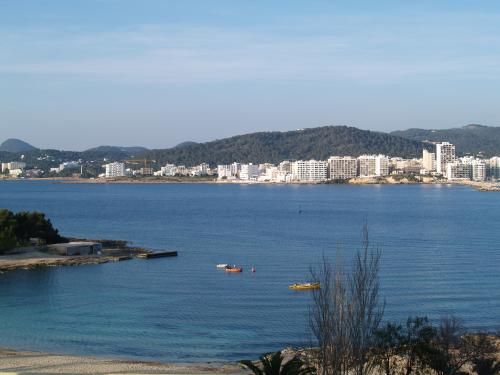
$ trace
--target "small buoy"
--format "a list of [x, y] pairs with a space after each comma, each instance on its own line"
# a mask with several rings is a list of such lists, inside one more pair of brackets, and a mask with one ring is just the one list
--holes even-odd
[[256, 272], [256, 270], [253, 266], [251, 269], [251, 272]]

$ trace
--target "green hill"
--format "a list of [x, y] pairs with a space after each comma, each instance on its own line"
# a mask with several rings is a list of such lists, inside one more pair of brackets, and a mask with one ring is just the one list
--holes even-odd
[[455, 145], [458, 154], [463, 155], [469, 154], [472, 155], [481, 155], [488, 157], [500, 155], [500, 127], [493, 127], [472, 124], [459, 128], [443, 129], [439, 130], [417, 129], [414, 128], [402, 131], [395, 131], [390, 134], [416, 141], [447, 141]]
[[180, 147], [154, 150], [144, 153], [147, 158], [155, 160], [161, 164], [168, 162], [177, 164], [192, 165], [206, 162], [212, 165], [230, 163], [235, 161], [259, 163], [266, 162], [278, 163], [283, 160], [312, 159], [319, 159], [324, 160], [333, 155], [347, 155], [358, 156], [366, 153], [371, 154], [380, 153], [392, 156], [413, 157], [420, 157], [424, 144], [385, 133], [369, 131], [345, 126], [327, 126], [286, 132], [262, 132], [236, 136], [204, 143], [188, 143]]
[[33, 151], [37, 150], [37, 148], [21, 140], [17, 139], [8, 139], [1, 143], [0, 146], [0, 152], [6, 152], [15, 153]]

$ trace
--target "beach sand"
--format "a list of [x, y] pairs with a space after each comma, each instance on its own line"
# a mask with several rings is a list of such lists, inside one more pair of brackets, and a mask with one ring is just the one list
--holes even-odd
[[51, 354], [39, 352], [25, 351], [18, 351], [6, 349], [0, 349], [0, 374], [6, 373], [29, 374], [212, 374], [221, 374], [228, 375], [249, 373], [236, 364], [167, 364], [156, 362], [143, 362], [130, 360], [110, 359], [92, 357]]

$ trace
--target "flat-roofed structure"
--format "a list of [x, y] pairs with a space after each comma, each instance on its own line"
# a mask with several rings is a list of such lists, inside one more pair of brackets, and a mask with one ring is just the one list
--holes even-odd
[[94, 242], [83, 242], [72, 242], [66, 243], [52, 244], [47, 246], [50, 252], [60, 255], [68, 256], [83, 255], [89, 255], [98, 254], [102, 249], [102, 244]]

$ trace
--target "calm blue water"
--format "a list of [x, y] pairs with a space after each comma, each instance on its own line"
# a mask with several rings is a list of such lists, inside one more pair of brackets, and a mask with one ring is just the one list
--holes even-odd
[[[309, 267], [318, 263], [323, 253], [333, 255], [337, 243], [342, 243], [346, 259], [359, 246], [362, 222], [368, 220], [372, 242], [382, 250], [382, 292], [387, 301], [386, 318], [404, 319], [411, 314], [427, 315], [434, 318], [451, 313], [458, 314], [469, 329], [500, 329], [500, 194], [482, 193], [463, 187], [410, 185], [406, 186], [268, 186], [208, 185], [75, 185], [25, 181], [0, 183], [0, 206], [15, 210], [39, 210], [45, 212], [64, 235], [131, 240], [134, 244], [160, 249], [177, 249], [180, 257], [143, 261], [137, 260], [93, 266], [50, 268], [0, 274], [0, 346], [59, 352], [184, 362], [236, 360], [255, 357], [265, 352], [310, 343], [307, 322], [310, 293], [287, 290], [287, 284], [308, 279]], [[258, 269], [256, 273], [228, 274], [214, 269], [221, 261]]]

